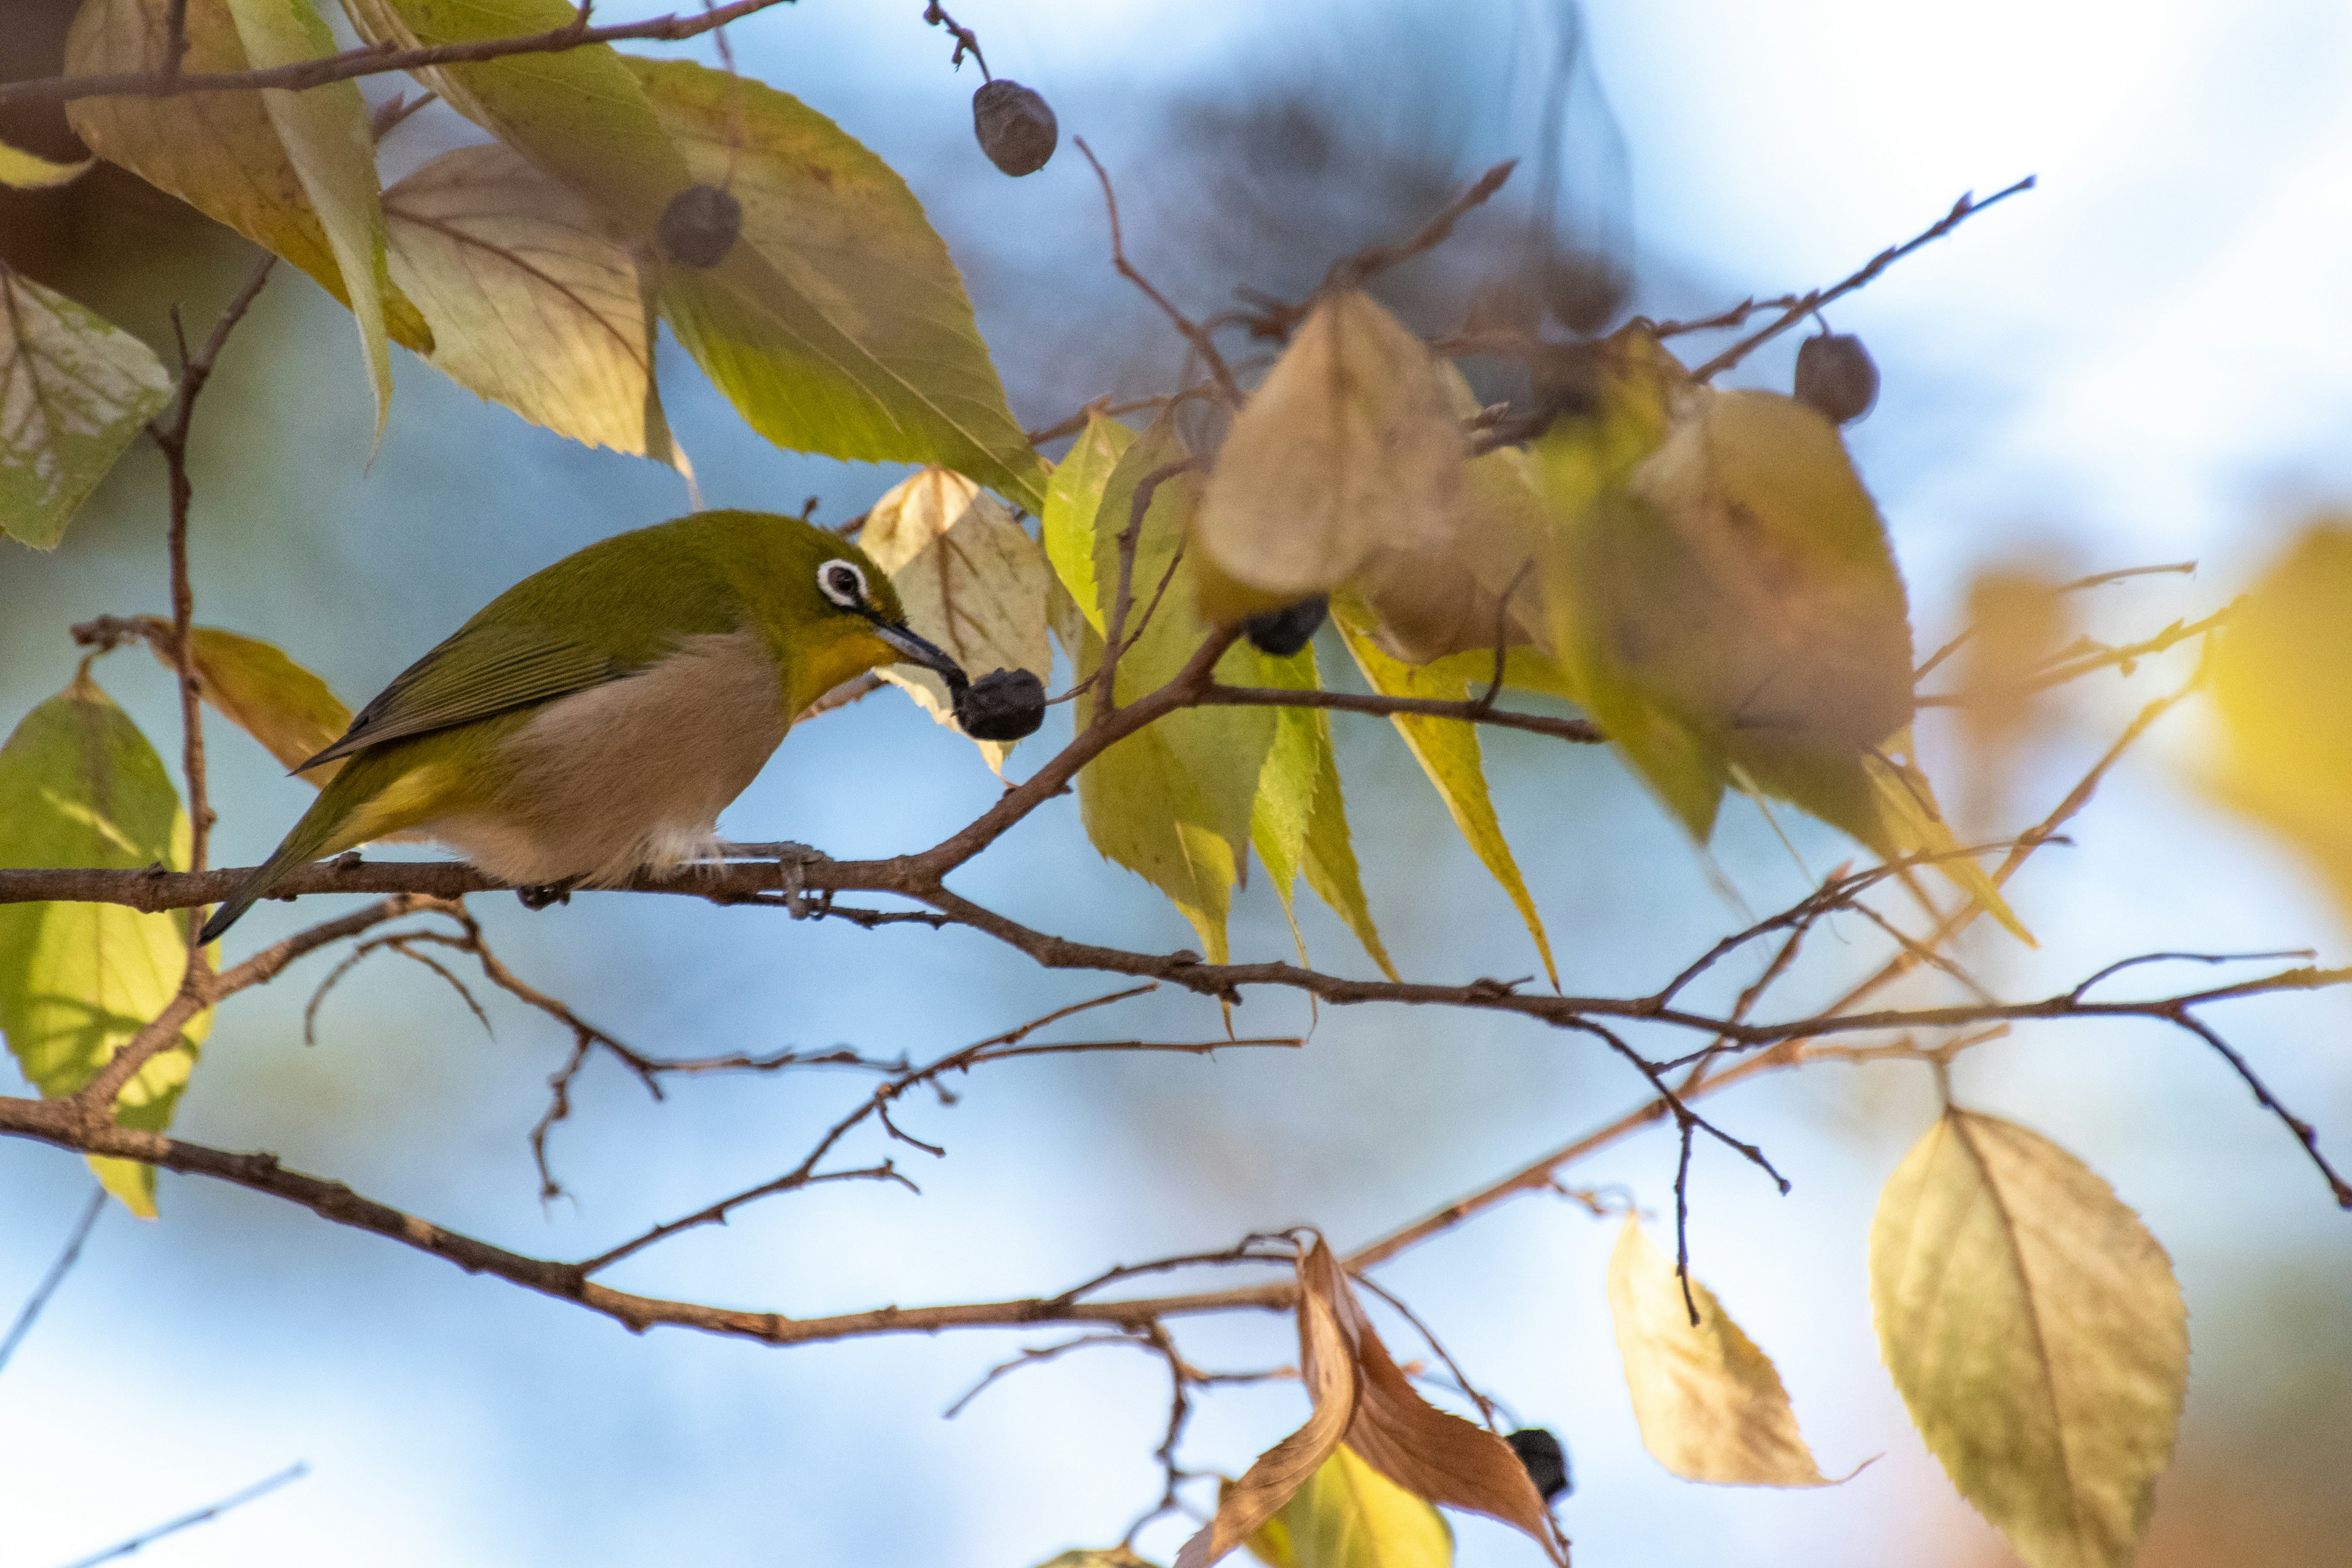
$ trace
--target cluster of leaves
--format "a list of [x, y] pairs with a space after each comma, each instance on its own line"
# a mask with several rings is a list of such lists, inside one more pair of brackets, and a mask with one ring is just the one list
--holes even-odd
[[[693, 64], [635, 59], [600, 45], [421, 71], [429, 90], [491, 135], [383, 188], [375, 147], [398, 113], [370, 118], [355, 86], [76, 100], [72, 124], [90, 148], [252, 238], [349, 306], [384, 425], [396, 342], [469, 388], [565, 437], [686, 468], [654, 385], [652, 336], [663, 321], [757, 431], [793, 449], [922, 467], [873, 504], [861, 534], [921, 631], [971, 669], [1048, 670], [1059, 644], [1082, 736], [1217, 651], [1207, 694], [1108, 744], [1076, 774], [1081, 822], [1095, 847], [1165, 894], [1222, 964], [1233, 894], [1255, 855], [1287, 911], [1301, 876], [1393, 980], [1353, 848], [1316, 644], [1279, 652], [1230, 637], [1236, 622], [1327, 600], [1337, 637], [1558, 979], [1547, 934], [1491, 803], [1476, 729], [1506, 689], [1574, 704], [1697, 843], [1713, 834], [1726, 791], [1791, 803], [1891, 861], [1926, 861], [2021, 939], [1993, 879], [1958, 847], [1911, 746], [1916, 698], [1907, 597], [1882, 521], [1819, 397], [1716, 389], [1676, 360], [1647, 322], [1547, 348], [1554, 387], [1522, 429], [1475, 402], [1461, 372], [1346, 273], [1262, 330], [1286, 346], [1249, 392], [1223, 370], [1175, 392], [1144, 429], [1090, 410], [1060, 462], [1046, 463], [1013, 419], [953, 263], [902, 180], [830, 121], [768, 86]], [[2181, 1300], [2160, 1249], [2102, 1182], [2063, 1152], [2010, 1122], [1949, 1110], [1889, 1181], [1871, 1237], [1873, 1298], [1883, 1354], [1920, 1429], [1958, 1487], [2037, 1568], [2127, 1562], [2176, 1427], [2188, 1358]], [[1233, 1485], [1178, 1563], [1199, 1568], [1243, 1544], [1276, 1568], [1448, 1561], [1441, 1504], [1494, 1514], [1563, 1553], [1544, 1500], [1500, 1436], [1428, 1405], [1381, 1344], [1345, 1272], [1318, 1238], [1297, 1248], [1299, 1369], [1313, 1415]], [[2352, 589], [2352, 530], [2323, 524], [2254, 595], [2216, 666], [2233, 795], [2317, 851], [2352, 896], [2340, 783], [2352, 767], [2336, 611]], [[1771, 1363], [1629, 1215], [1607, 1284], [1643, 1441], [1675, 1474], [1723, 1485], [1825, 1485]], [[173, 395], [173, 377], [152, 350], [38, 283], [0, 268], [0, 531], [36, 549], [57, 545], [75, 508]], [[188, 918], [92, 902], [0, 905], [0, 1032], [45, 1097], [72, 1096], [167, 1007], [198, 954]], [[189, 864], [191, 824], [162, 761], [83, 667], [0, 747], [0, 865], [133, 869]], [[180, 68], [212, 73], [323, 58], [333, 41], [310, 0], [87, 0], [68, 46], [75, 74]], [[226, 716], [290, 765], [340, 733], [349, 710], [281, 650], [238, 634], [144, 617], [93, 635], [144, 640]], [[362, 37], [402, 47], [472, 43], [562, 27], [576, 15], [562, 0], [343, 0]], [[198, 1011], [121, 1090], [125, 1126], [165, 1127], [211, 1016]], [[152, 1169], [101, 1158], [100, 1175], [135, 1211], [153, 1214]], [[53, 184], [80, 171], [0, 148], [0, 181]], [[953, 694], [927, 672], [884, 673], [946, 723]], [[1223, 403], [1223, 440], [1196, 445], [1184, 408]], [[1000, 773], [1012, 743], [979, 742]]]

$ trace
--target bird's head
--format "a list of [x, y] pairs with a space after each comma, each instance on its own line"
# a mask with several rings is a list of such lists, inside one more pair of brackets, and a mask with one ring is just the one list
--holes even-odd
[[885, 664], [908, 663], [939, 673], [952, 691], [968, 684], [966, 674], [950, 655], [908, 627], [904, 607], [889, 577], [856, 545], [826, 530], [794, 520], [784, 520], [789, 532], [775, 565], [783, 579], [769, 585], [778, 596], [786, 648], [793, 667], [794, 712], [845, 680]]

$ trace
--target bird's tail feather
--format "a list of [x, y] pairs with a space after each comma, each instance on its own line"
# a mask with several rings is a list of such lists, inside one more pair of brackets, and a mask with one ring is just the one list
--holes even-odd
[[291, 871], [317, 858], [349, 817], [349, 805], [334, 795], [331, 784], [318, 798], [268, 858], [249, 874], [211, 916], [199, 933], [199, 942], [207, 944], [216, 940]]

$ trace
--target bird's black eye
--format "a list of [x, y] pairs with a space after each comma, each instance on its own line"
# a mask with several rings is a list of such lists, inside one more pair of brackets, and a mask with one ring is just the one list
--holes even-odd
[[824, 563], [818, 570], [817, 581], [820, 590], [828, 600], [845, 608], [860, 609], [865, 605], [866, 595], [866, 579], [861, 569], [853, 563], [837, 559]]

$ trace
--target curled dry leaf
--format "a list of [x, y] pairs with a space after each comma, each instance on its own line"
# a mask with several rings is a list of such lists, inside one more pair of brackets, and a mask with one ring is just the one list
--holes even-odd
[[2102, 1179], [2061, 1148], [2021, 1126], [1979, 1113], [1950, 1110], [1910, 1152], [1885, 1188], [1869, 1237], [1872, 1299], [1882, 1353], [1915, 1423], [1955, 1485], [2032, 1568], [2125, 1568], [2135, 1555], [2153, 1503], [2154, 1482], [2172, 1453], [2188, 1373], [2186, 1310], [2164, 1250]]
[[1318, 302], [1237, 418], [1221, 451], [1195, 523], [1195, 536], [1215, 574], [1203, 580], [1203, 610], [1218, 621], [1287, 605], [1343, 584], [1379, 550], [1440, 546], [1452, 536], [1462, 494], [1467, 447], [1445, 383], [1426, 346], [1383, 309], [1360, 291], [1344, 289]]
[[434, 160], [384, 193], [391, 273], [432, 324], [436, 343], [431, 362], [463, 386], [571, 439], [667, 461], [677, 460], [652, 376], [652, 332], [635, 258], [592, 204], [508, 147], [494, 144], [457, 149]]
[[[891, 489], [869, 510], [858, 542], [893, 579], [913, 629], [953, 656], [965, 670], [978, 677], [1001, 668], [1041, 673], [1050, 670], [1051, 655], [1046, 637], [1046, 598], [1051, 572], [1041, 552], [1003, 503], [961, 474], [929, 467]], [[908, 691], [941, 723], [955, 722], [954, 703], [940, 675], [908, 666], [888, 666], [879, 673]], [[1012, 742], [980, 741], [982, 752], [1000, 773]]]
[[[275, 645], [214, 627], [192, 627], [192, 655], [203, 698], [225, 717], [247, 731], [289, 772], [329, 747], [349, 729], [352, 713], [319, 677], [295, 662]], [[142, 616], [151, 650], [167, 668], [174, 668], [172, 624], [158, 617]], [[294, 775], [320, 789], [344, 764], [341, 758]]]
[[[188, 960], [188, 910], [150, 914], [107, 903], [50, 902], [0, 906], [0, 1029], [25, 1076], [49, 1100], [78, 1091], [176, 994]], [[154, 863], [176, 868], [187, 863], [190, 826], [162, 760], [127, 716], [89, 679], [85, 668], [64, 692], [33, 710], [0, 748], [0, 866], [136, 869]], [[177, 1043], [146, 1062], [117, 1098], [117, 1119], [123, 1126], [158, 1131], [168, 1126], [212, 1019], [208, 1010], [192, 1019]], [[103, 1184], [136, 1215], [154, 1216], [154, 1172], [149, 1165], [93, 1156], [90, 1163]]]
[[1607, 1289], [1620, 1354], [1645, 1447], [1667, 1468], [1684, 1479], [1717, 1484], [1807, 1488], [1828, 1484], [1800, 1433], [1792, 1408], [1773, 1363], [1722, 1310], [1714, 1294], [1694, 1278], [1689, 1287], [1700, 1321], [1693, 1326], [1674, 1263], [1650, 1240], [1636, 1216], [1629, 1212], [1607, 1268]]
[[0, 262], [0, 532], [39, 550], [56, 546], [72, 515], [145, 425], [171, 398], [172, 380], [153, 353], [141, 341]]
[[1206, 1568], [1267, 1524], [1344, 1444], [1388, 1480], [1428, 1502], [1484, 1513], [1520, 1529], [1553, 1552], [1548, 1512], [1523, 1465], [1503, 1437], [1425, 1402], [1382, 1345], [1328, 1246], [1318, 1237], [1301, 1256], [1297, 1267], [1302, 1380], [1314, 1405], [1308, 1422], [1264, 1455], [1221, 1498], [1216, 1516], [1179, 1552], [1176, 1568]]
[[2352, 632], [2348, 634], [2344, 607], [2352, 602], [2352, 517], [2317, 519], [2294, 542], [2234, 611], [2213, 655], [2211, 689], [2223, 742], [2209, 785], [2231, 805], [2278, 833], [2305, 856], [2352, 917], [2352, 815], [2345, 809], [2345, 782], [2352, 777]]

